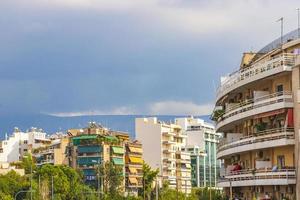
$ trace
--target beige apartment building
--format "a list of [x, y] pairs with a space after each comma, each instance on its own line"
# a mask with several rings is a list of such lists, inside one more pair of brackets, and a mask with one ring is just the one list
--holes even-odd
[[217, 148], [217, 159], [224, 159], [224, 165], [221, 170], [221, 174], [218, 183], [218, 187], [223, 187], [228, 196], [236, 197], [243, 200], [262, 199], [273, 199], [277, 200], [286, 199], [300, 199], [300, 187], [299, 183], [300, 171], [299, 148], [300, 104], [300, 58], [299, 54], [300, 44], [300, 39], [291, 39], [296, 32], [293, 32], [286, 36], [282, 45], [277, 39], [257, 53], [250, 52], [243, 55], [239, 70], [225, 77], [221, 77], [221, 84], [217, 90], [216, 99], [216, 105], [212, 117], [216, 122], [216, 131], [224, 134], [223, 138]]
[[190, 153], [186, 151], [183, 151], [183, 149], [186, 145], [186, 140], [187, 136], [182, 130], [180, 126], [175, 124], [168, 124], [160, 121], [155, 117], [151, 117], [147, 118], [135, 118], [135, 129], [136, 137], [143, 145], [143, 155], [144, 161], [148, 164], [154, 169], [160, 169], [159, 177], [164, 181], [168, 182], [170, 188], [177, 189], [180, 191], [187, 193], [190, 193], [191, 189], [191, 166]]

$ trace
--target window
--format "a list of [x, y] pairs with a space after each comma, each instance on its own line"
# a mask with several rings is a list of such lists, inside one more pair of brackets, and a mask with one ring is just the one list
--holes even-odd
[[276, 92], [283, 92], [283, 85], [281, 84], [279, 85], [277, 85], [276, 90]]
[[29, 142], [26, 140], [25, 139], [23, 143], [26, 144]]
[[283, 155], [279, 155], [278, 157], [277, 155], [277, 164], [279, 169], [281, 169], [285, 167], [285, 157]]

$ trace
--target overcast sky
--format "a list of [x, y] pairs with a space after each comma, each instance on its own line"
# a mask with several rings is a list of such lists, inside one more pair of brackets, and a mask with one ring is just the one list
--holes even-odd
[[243, 52], [258, 50], [265, 45], [280, 36], [280, 24], [275, 21], [283, 16], [285, 20], [285, 33], [297, 28], [297, 13], [296, 8], [300, 6], [299, 0], [272, 0], [268, 1], [260, 0], [187, 0], [183, 1], [179, 0], [0, 0], [0, 114], [46, 113], [57, 115], [110, 114], [196, 114], [200, 115], [210, 113], [215, 98], [215, 88], [219, 83], [220, 76], [237, 69]]

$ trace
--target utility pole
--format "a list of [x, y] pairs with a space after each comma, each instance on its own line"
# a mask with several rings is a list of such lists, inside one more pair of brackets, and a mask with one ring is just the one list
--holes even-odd
[[53, 176], [52, 174], [52, 178], [51, 189], [51, 199], [54, 200], [54, 182], [53, 184], [54, 181]]
[[146, 200], [145, 195], [145, 177], [143, 173], [143, 199]]
[[156, 200], [158, 200], [158, 176], [156, 176]]
[[30, 199], [32, 200], [32, 174], [33, 176], [32, 171], [32, 161], [31, 164], [31, 174], [30, 178], [31, 176], [30, 185], [31, 185], [30, 188]]

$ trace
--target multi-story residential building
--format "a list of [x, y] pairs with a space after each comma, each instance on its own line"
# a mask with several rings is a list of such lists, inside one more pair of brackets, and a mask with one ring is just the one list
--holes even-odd
[[35, 157], [36, 163], [38, 166], [46, 164], [59, 165], [68, 165], [69, 163], [68, 164], [67, 148], [69, 144], [69, 137], [63, 136], [64, 137], [53, 139], [55, 140], [51, 140], [51, 144], [47, 145], [49, 146], [37, 148], [33, 150], [33, 156]]
[[119, 132], [110, 130], [98, 124], [93, 122], [86, 128], [77, 130], [73, 129], [68, 131], [69, 135], [74, 135], [71, 139], [68, 149], [69, 159], [69, 165], [74, 168], [82, 170], [85, 178], [86, 183], [93, 185], [96, 187], [102, 187], [102, 181], [97, 175], [97, 168], [106, 162], [110, 162], [122, 169], [123, 173], [121, 174], [124, 178], [123, 183], [124, 192], [132, 194], [137, 194], [138, 188], [142, 187], [141, 175], [142, 171], [142, 155], [143, 153], [141, 144], [137, 141], [131, 142], [128, 133]]
[[132, 142], [129, 141], [125, 143], [125, 172], [125, 182], [127, 190], [128, 193], [132, 195], [137, 195], [138, 193], [138, 189], [143, 187], [143, 158], [142, 159], [143, 153], [142, 145], [140, 142], [136, 141], [132, 141]]
[[220, 160], [216, 160], [216, 148], [221, 135], [215, 132], [214, 125], [206, 122], [204, 120], [197, 118], [190, 117], [188, 118], [176, 118], [175, 121], [176, 124], [180, 125], [187, 136], [187, 146], [183, 149], [191, 153], [192, 179], [192, 187], [217, 187], [217, 180], [219, 176], [219, 172], [221, 164]]
[[168, 182], [170, 188], [177, 189], [183, 192], [189, 193], [191, 190], [191, 178], [190, 153], [182, 151], [186, 144], [186, 134], [182, 130], [180, 126], [176, 124], [169, 124], [159, 121], [154, 116], [149, 118], [135, 118], [135, 131], [137, 139], [142, 142], [143, 146], [143, 154], [145, 162], [149, 164], [152, 168], [156, 168], [160, 169], [160, 177], [162, 177], [162, 180]]
[[16, 166], [12, 166], [8, 163], [0, 163], [0, 175], [4, 175], [13, 170], [14, 171], [18, 174], [22, 176], [25, 174], [25, 170], [23, 169], [21, 169]]
[[223, 187], [226, 193], [231, 196], [247, 200], [254, 199], [300, 199], [300, 191], [299, 181], [300, 173], [299, 144], [300, 112], [300, 59], [299, 55], [300, 43], [300, 39], [291, 39], [297, 35], [297, 31], [295, 31], [284, 37], [285, 43], [281, 44], [278, 39], [267, 46], [257, 53], [250, 52], [243, 55], [239, 70], [221, 79], [221, 84], [217, 90], [216, 99], [216, 106], [214, 111], [212, 117], [216, 122], [216, 131], [223, 133], [224, 137], [218, 146], [217, 151], [217, 159], [224, 159], [224, 166], [218, 186]]
[[15, 128], [13, 133], [9, 138], [6, 134], [5, 140], [1, 141], [0, 144], [0, 162], [7, 162], [9, 163], [18, 161], [23, 157], [25, 153], [30, 152], [34, 149], [37, 148], [46, 146], [51, 142], [50, 140], [46, 138], [46, 134], [42, 129], [32, 128], [26, 132], [23, 132], [17, 128]]

